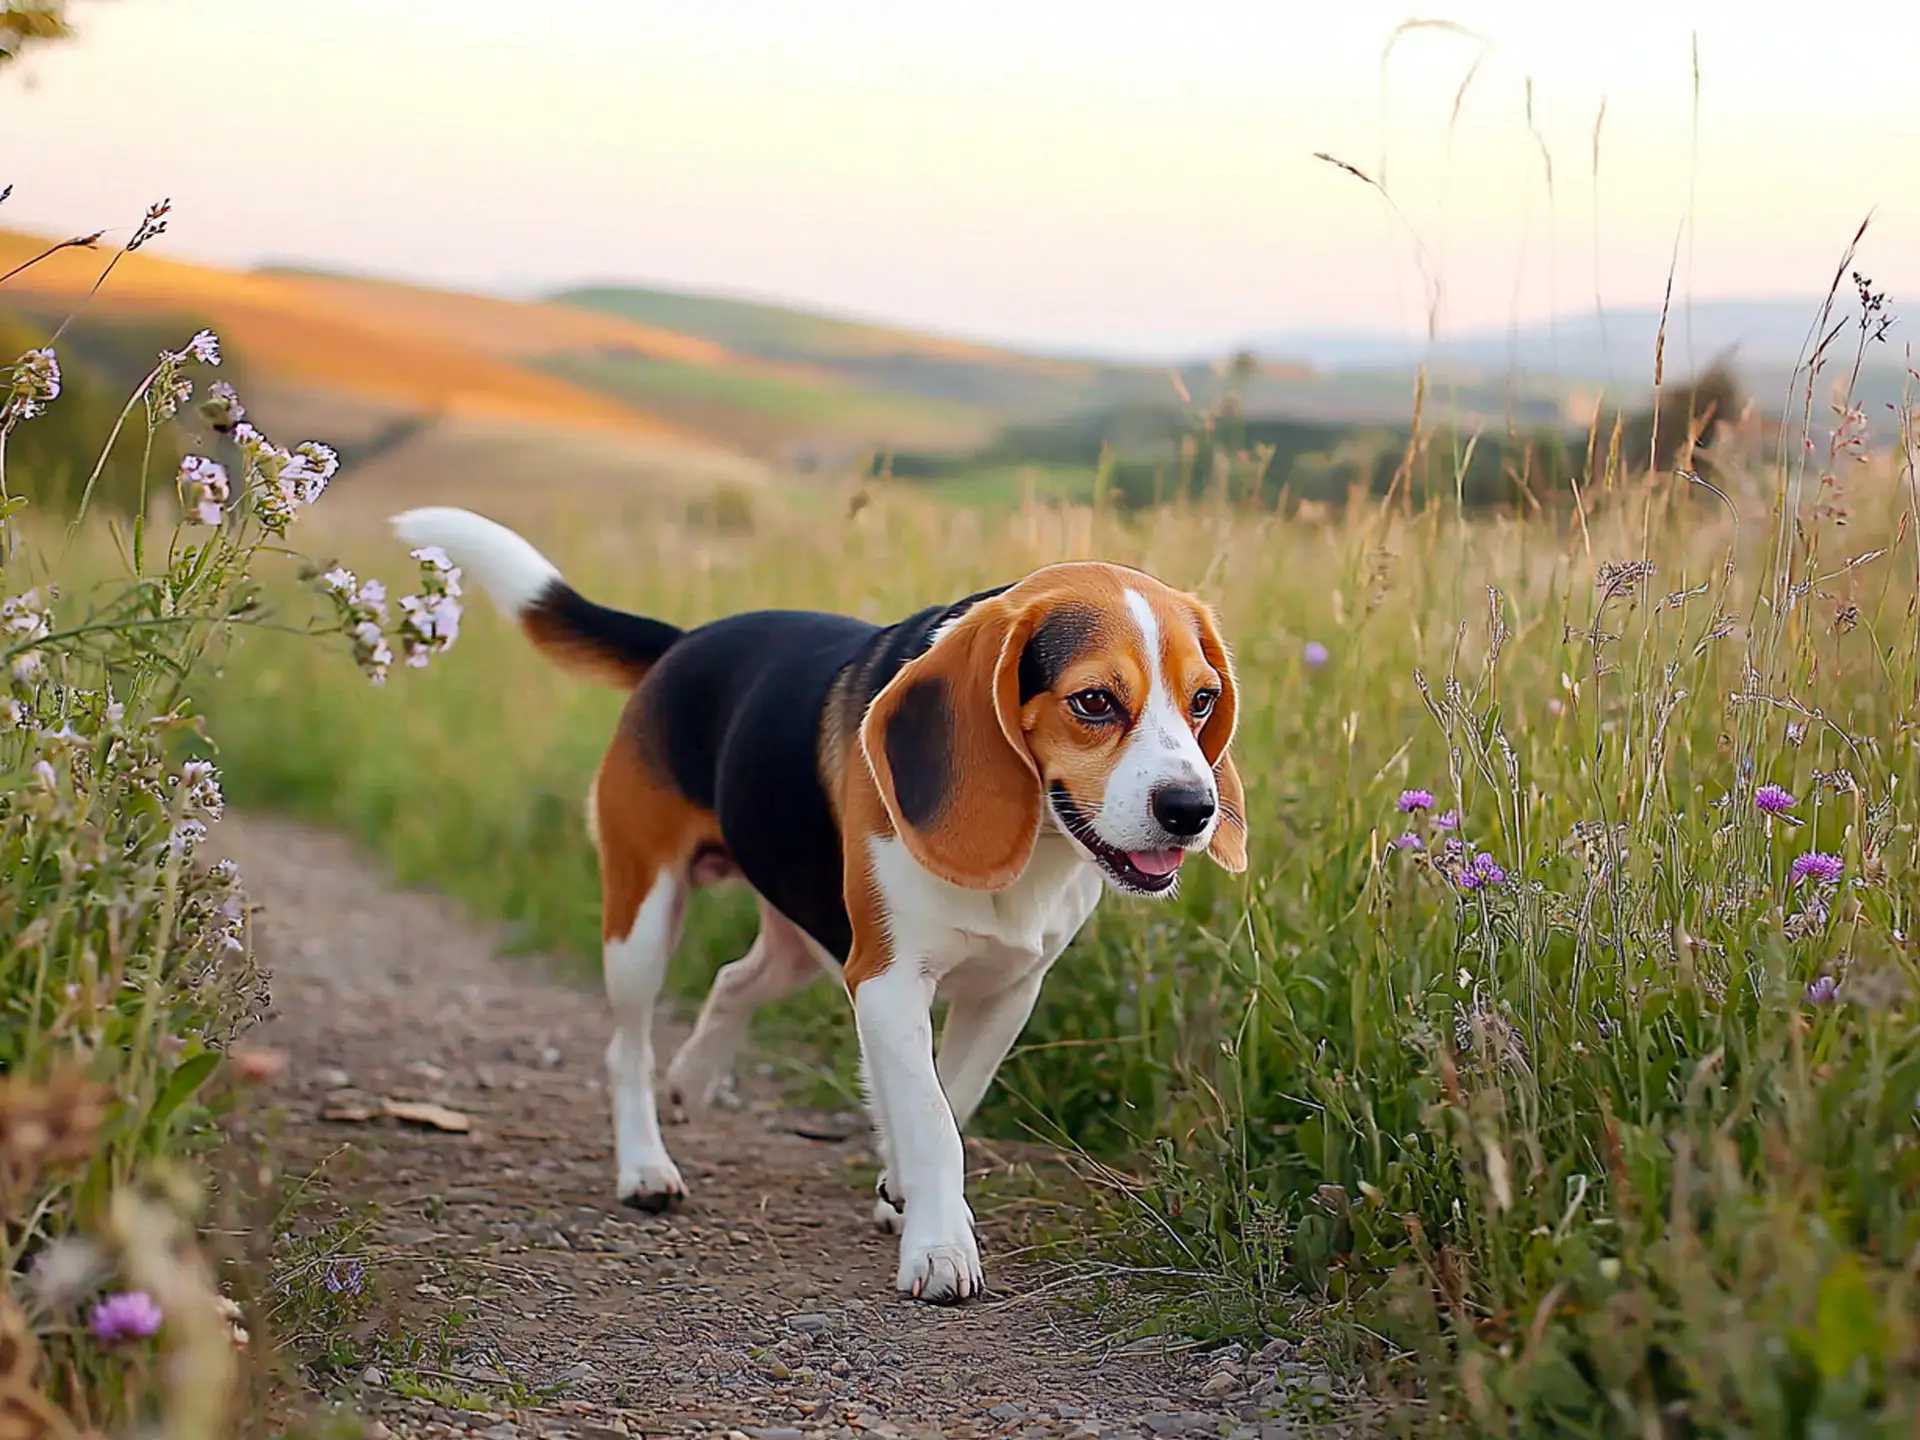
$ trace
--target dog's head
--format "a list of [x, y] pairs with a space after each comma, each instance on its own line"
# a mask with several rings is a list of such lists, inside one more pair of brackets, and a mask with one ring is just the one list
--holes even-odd
[[861, 729], [862, 745], [890, 820], [919, 864], [945, 881], [975, 889], [1001, 889], [1024, 870], [1041, 826], [1051, 819], [1121, 892], [1154, 895], [1171, 893], [1186, 854], [1203, 850], [1230, 872], [1246, 868], [1244, 795], [1228, 749], [1236, 724], [1237, 692], [1231, 661], [1212, 614], [1202, 602], [1139, 572], [1102, 562], [1050, 565], [951, 622], [874, 698]]

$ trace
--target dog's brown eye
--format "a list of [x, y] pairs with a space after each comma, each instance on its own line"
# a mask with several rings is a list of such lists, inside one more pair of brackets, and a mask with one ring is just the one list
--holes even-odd
[[1093, 722], [1103, 722], [1115, 718], [1119, 709], [1117, 699], [1105, 689], [1091, 688], [1069, 696], [1067, 702], [1069, 709], [1080, 719]]
[[1203, 720], [1211, 714], [1218, 699], [1218, 692], [1210, 689], [1203, 689], [1196, 692], [1190, 706], [1190, 712], [1193, 718]]

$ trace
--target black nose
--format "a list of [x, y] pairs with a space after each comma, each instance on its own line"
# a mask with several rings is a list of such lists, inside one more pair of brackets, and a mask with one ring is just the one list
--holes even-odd
[[1150, 803], [1153, 816], [1169, 834], [1182, 838], [1192, 838], [1203, 831], [1215, 813], [1216, 804], [1212, 790], [1204, 785], [1168, 785], [1153, 792]]

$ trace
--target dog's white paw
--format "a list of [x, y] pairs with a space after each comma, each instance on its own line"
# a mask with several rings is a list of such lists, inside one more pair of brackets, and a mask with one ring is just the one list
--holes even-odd
[[902, 1239], [900, 1263], [896, 1278], [896, 1289], [923, 1301], [939, 1304], [956, 1303], [979, 1295], [985, 1290], [982, 1266], [969, 1212], [964, 1206], [952, 1218], [952, 1222], [919, 1226], [909, 1214]]
[[649, 1213], [663, 1213], [687, 1198], [687, 1188], [675, 1164], [669, 1159], [663, 1159], [622, 1171], [619, 1177], [617, 1191], [622, 1205]]
[[902, 1233], [905, 1219], [904, 1212], [882, 1195], [875, 1199], [872, 1212], [872, 1223], [884, 1233], [895, 1235]]

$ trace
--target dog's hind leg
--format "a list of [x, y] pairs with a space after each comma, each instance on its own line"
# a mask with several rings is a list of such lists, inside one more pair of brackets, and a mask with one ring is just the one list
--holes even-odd
[[749, 951], [740, 959], [719, 969], [693, 1031], [676, 1053], [667, 1071], [669, 1099], [676, 1119], [684, 1119], [686, 1111], [708, 1107], [731, 1071], [737, 1050], [747, 1034], [755, 1011], [804, 987], [825, 973], [805, 933], [763, 899], [760, 903], [760, 931]]
[[631, 748], [616, 741], [596, 778], [593, 812], [602, 871], [604, 984], [615, 1028], [606, 1053], [617, 1157], [617, 1197], [626, 1205], [658, 1213], [686, 1196], [685, 1184], [663, 1141], [656, 1104], [652, 1031], [657, 999], [682, 929], [693, 854], [714, 833], [712, 817], [654, 779]]

